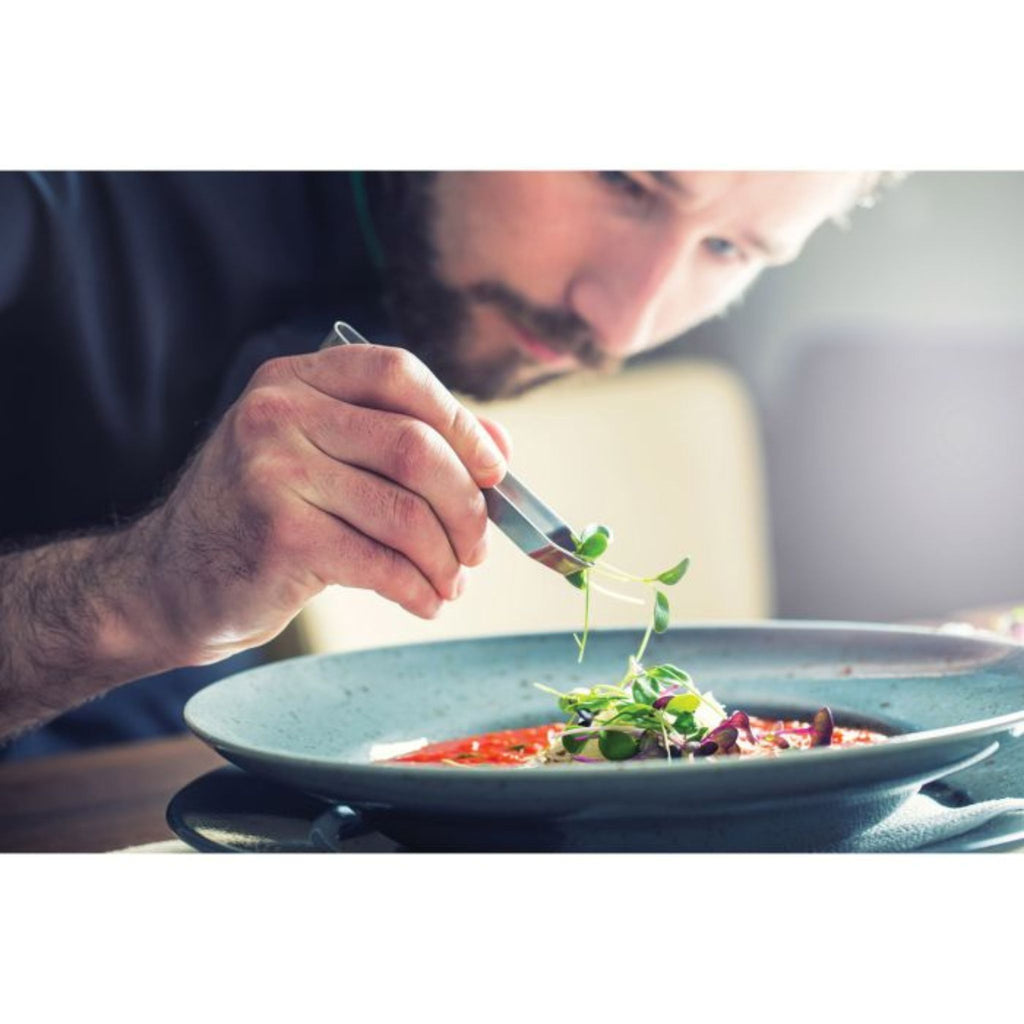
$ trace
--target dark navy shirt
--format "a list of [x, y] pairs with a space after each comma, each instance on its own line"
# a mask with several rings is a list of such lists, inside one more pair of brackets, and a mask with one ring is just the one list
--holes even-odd
[[[238, 394], [257, 366], [271, 356], [314, 350], [337, 318], [349, 319], [372, 338], [387, 334], [378, 279], [358, 217], [360, 176], [343, 173], [142, 173], [0, 173], [0, 449], [5, 454], [0, 506], [0, 545], [22, 545], [56, 538], [66, 531], [115, 524], [141, 512], [169, 487], [186, 458]], [[217, 666], [181, 671], [121, 688], [6, 746], [0, 756], [12, 757], [179, 731], [184, 699], [213, 678], [260, 658], [256, 651]]]

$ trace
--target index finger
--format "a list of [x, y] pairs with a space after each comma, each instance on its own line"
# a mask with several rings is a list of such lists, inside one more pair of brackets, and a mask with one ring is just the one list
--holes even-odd
[[506, 460], [497, 444], [472, 413], [449, 392], [423, 362], [405, 349], [387, 346], [361, 345], [334, 347], [296, 358], [296, 372], [305, 383], [336, 399], [360, 406], [408, 415], [426, 423], [445, 438], [479, 487], [490, 487], [500, 482], [507, 470]]

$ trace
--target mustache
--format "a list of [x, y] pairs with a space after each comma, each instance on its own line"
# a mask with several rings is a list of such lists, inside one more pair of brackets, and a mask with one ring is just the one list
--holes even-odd
[[580, 317], [568, 310], [536, 306], [500, 282], [485, 280], [467, 287], [467, 294], [471, 299], [496, 308], [515, 324], [555, 351], [572, 355], [582, 367], [607, 371], [617, 367], [621, 361], [602, 352], [595, 339], [592, 330]]

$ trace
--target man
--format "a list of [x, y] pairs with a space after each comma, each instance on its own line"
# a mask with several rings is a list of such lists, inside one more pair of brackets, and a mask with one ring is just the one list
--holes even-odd
[[[0, 175], [0, 344], [5, 354], [0, 400], [7, 468], [0, 532], [0, 737], [24, 732], [125, 682], [143, 679], [13, 742], [7, 756], [174, 730], [184, 698], [211, 678], [193, 668], [242, 657], [275, 636], [325, 584], [370, 588], [426, 619], [462, 592], [462, 567], [478, 565], [486, 555], [484, 488], [504, 474], [511, 445], [500, 426], [470, 415], [450, 390], [485, 398], [515, 394], [583, 367], [607, 370], [722, 311], [768, 266], [791, 261], [820, 223], [841, 216], [874, 186], [875, 176], [859, 173], [563, 172], [559, 173]], [[339, 317], [350, 321], [379, 345], [316, 351], [327, 327]]]

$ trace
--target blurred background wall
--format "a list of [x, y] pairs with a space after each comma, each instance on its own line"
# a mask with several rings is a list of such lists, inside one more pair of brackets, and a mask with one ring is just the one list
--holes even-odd
[[881, 197], [875, 208], [856, 211], [847, 230], [830, 224], [819, 231], [796, 264], [768, 272], [726, 316], [695, 330], [647, 361], [697, 356], [720, 360], [740, 376], [752, 393], [764, 438], [773, 583], [773, 614], [784, 617], [893, 619], [939, 615], [960, 607], [1024, 598], [1024, 486], [1019, 448], [1024, 429], [1024, 173], [916, 173]]

